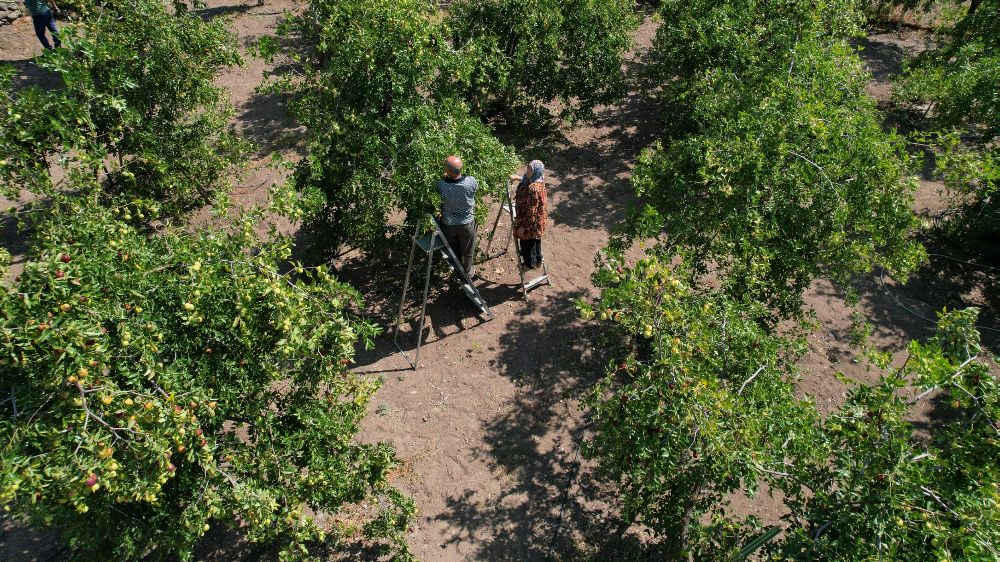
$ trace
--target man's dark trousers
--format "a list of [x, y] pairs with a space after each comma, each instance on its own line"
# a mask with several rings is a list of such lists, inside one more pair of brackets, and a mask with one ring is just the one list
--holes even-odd
[[462, 266], [470, 277], [473, 275], [474, 259], [474, 253], [476, 245], [476, 226], [474, 222], [463, 225], [442, 225], [443, 232], [449, 245], [458, 257]]
[[32, 15], [32, 19], [35, 32], [41, 43], [44, 48], [48, 49], [52, 48], [45, 34], [46, 27], [51, 32], [56, 47], [61, 47], [61, 42], [59, 38], [54, 16], [50, 9], [43, 14], [39, 15]]

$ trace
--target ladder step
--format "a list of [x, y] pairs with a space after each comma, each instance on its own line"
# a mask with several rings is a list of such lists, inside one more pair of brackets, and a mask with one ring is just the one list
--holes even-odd
[[[441, 238], [430, 235], [426, 235], [416, 239], [415, 242], [423, 251], [429, 253], [435, 250], [441, 250], [444, 254], [444, 244]], [[432, 238], [435, 240], [432, 248]]]
[[540, 284], [544, 282], [547, 283], [549, 278], [550, 277], [546, 274], [525, 283], [525, 290], [529, 290]]

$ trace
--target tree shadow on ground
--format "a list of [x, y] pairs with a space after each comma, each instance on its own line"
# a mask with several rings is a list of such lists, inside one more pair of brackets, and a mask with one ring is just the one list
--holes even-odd
[[876, 81], [887, 81], [901, 73], [904, 61], [908, 55], [899, 45], [893, 43], [880, 40], [876, 37], [862, 37], [855, 41], [855, 45], [862, 48], [858, 54]]
[[[859, 308], [873, 328], [873, 337], [885, 348], [896, 351], [905, 349], [911, 340], [925, 341], [934, 334], [938, 311], [955, 310], [974, 306], [980, 309], [978, 323], [984, 347], [993, 354], [1000, 354], [1000, 294], [995, 289], [1000, 281], [1000, 264], [990, 262], [964, 252], [952, 246], [940, 236], [930, 236], [922, 240], [929, 254], [929, 261], [911, 275], [904, 285], [881, 267], [869, 274], [855, 276], [851, 283], [861, 298]], [[847, 300], [843, 286], [817, 290], [817, 296], [839, 302]], [[834, 329], [830, 331], [837, 342], [850, 342], [850, 334], [844, 329]]]
[[195, 551], [194, 559], [205, 562], [251, 562], [274, 561], [278, 560], [278, 547], [274, 544], [255, 544], [247, 541], [244, 533], [239, 529], [216, 524], [199, 541]]
[[[72, 550], [60, 539], [57, 531], [49, 529], [34, 529], [17, 522], [5, 519], [0, 530], [0, 560], [20, 561], [54, 562], [72, 558]], [[274, 544], [253, 544], [248, 542], [240, 530], [221, 525], [214, 525], [195, 547], [194, 559], [206, 562], [245, 562], [276, 561], [278, 549]]]
[[298, 124], [289, 114], [284, 96], [273, 93], [254, 93], [238, 110], [237, 119], [240, 125], [240, 132], [255, 144], [256, 157], [260, 158], [294, 149], [301, 145], [306, 136], [306, 129]]
[[29, 226], [22, 230], [14, 216], [8, 214], [0, 218], [0, 246], [7, 250], [12, 257], [11, 265], [18, 266], [22, 266], [26, 260], [31, 238], [32, 228]]
[[574, 301], [584, 294], [578, 291], [561, 291], [549, 294], [547, 299], [529, 298], [528, 309], [501, 335], [499, 355], [491, 365], [516, 384], [520, 390], [503, 412], [485, 423], [485, 444], [475, 453], [487, 461], [491, 469], [508, 475], [509, 483], [498, 498], [482, 499], [474, 489], [459, 491], [447, 499], [449, 511], [436, 517], [456, 530], [447, 543], [477, 544], [476, 559], [515, 560], [641, 559], [645, 556], [642, 544], [635, 535], [622, 535], [613, 508], [616, 494], [593, 476], [594, 466], [579, 453], [589, 428], [579, 409], [577, 399], [586, 395], [603, 373], [610, 354], [601, 343], [600, 328], [581, 322]]
[[17, 91], [32, 86], [36, 86], [44, 90], [51, 90], [61, 88], [65, 85], [60, 74], [45, 69], [39, 66], [35, 57], [30, 59], [8, 60], [0, 59], [0, 66], [10, 66], [14, 68], [14, 74], [12, 78], [12, 90]]
[[866, 314], [874, 325], [878, 336], [902, 346], [912, 339], [924, 340], [933, 334], [938, 311], [959, 309], [974, 306], [980, 309], [978, 322], [984, 346], [994, 354], [1000, 353], [1000, 294], [995, 290], [1000, 282], [1000, 264], [992, 263], [967, 253], [953, 246], [940, 236], [932, 236], [922, 240], [929, 254], [929, 261], [911, 276], [905, 285], [897, 282], [888, 274], [881, 270], [857, 280], [856, 285], [862, 294]]
[[[269, 91], [263, 87], [273, 80], [289, 74], [301, 74], [300, 64], [279, 58], [276, 65], [271, 68], [264, 70], [262, 82], [243, 104], [237, 108], [237, 119], [242, 133], [256, 144], [258, 158], [266, 157], [272, 154], [297, 149], [301, 150], [308, 132], [305, 126], [298, 123], [289, 111], [287, 94]], [[285, 49], [292, 52], [305, 53], [310, 50], [308, 43], [303, 37], [295, 35], [281, 39]], [[243, 47], [253, 53], [259, 37], [244, 37]]]
[[615, 227], [623, 222], [629, 209], [639, 203], [630, 184], [632, 165], [642, 150], [656, 139], [663, 130], [662, 105], [655, 95], [638, 85], [645, 73], [644, 60], [626, 63], [626, 72], [633, 87], [618, 105], [597, 108], [593, 117], [579, 124], [578, 128], [565, 128], [554, 116], [531, 130], [505, 129], [495, 132], [500, 139], [515, 146], [526, 160], [539, 159], [544, 160], [550, 177], [558, 178], [558, 183], [550, 188], [550, 220], [570, 227], [590, 229]]
[[885, 98], [891, 96], [893, 79], [902, 73], [905, 61], [923, 48], [915, 45], [908, 45], [909, 51], [899, 44], [913, 42], [913, 38], [904, 38], [886, 29], [866, 37], [855, 40], [854, 45], [860, 48], [858, 55], [873, 78], [871, 86], [883, 90], [882, 94], [876, 96], [878, 108], [883, 117], [883, 129], [888, 130], [894, 129], [904, 135], [927, 128], [928, 124], [927, 112], [929, 108], [927, 104], [912, 105]]
[[[245, 14], [251, 10], [252, 6], [246, 3], [241, 4], [229, 5], [198, 9], [192, 11], [204, 20], [208, 21], [220, 16], [241, 15]], [[262, 5], [262, 1], [258, 5]]]
[[[372, 260], [360, 252], [354, 252], [338, 261], [336, 273], [338, 278], [360, 291], [365, 297], [365, 316], [383, 327], [383, 333], [376, 340], [373, 349], [359, 349], [355, 359], [355, 367], [366, 368], [399, 351], [393, 342], [393, 332], [399, 309], [408, 262], [408, 252], [397, 251], [383, 260]], [[422, 337], [422, 346], [440, 340], [491, 321], [466, 296], [455, 276], [446, 266], [440, 256], [436, 254], [429, 284], [425, 322]], [[427, 255], [419, 250], [415, 257], [400, 325], [399, 346], [412, 360], [416, 346], [423, 292], [427, 274]], [[483, 299], [494, 308], [508, 302], [523, 299], [519, 285], [496, 282], [481, 278], [474, 283]]]
[[[588, 394], [601, 377], [616, 345], [608, 341], [598, 326], [581, 322], [574, 301], [591, 296], [586, 288], [565, 290], [546, 288], [543, 294], [530, 296], [526, 307], [500, 337], [498, 356], [489, 365], [518, 386], [517, 395], [493, 418], [484, 423], [485, 442], [475, 453], [508, 482], [499, 497], [484, 498], [475, 490], [460, 490], [447, 499], [448, 511], [435, 517], [455, 530], [446, 542], [477, 545], [473, 558], [493, 560], [639, 560], [656, 556], [636, 535], [622, 532], [615, 491], [595, 477], [595, 463], [580, 456], [589, 428], [577, 401]], [[627, 66], [634, 87], [619, 106], [597, 108], [594, 117], [577, 129], [562, 129], [548, 122], [538, 127], [535, 135], [500, 130], [501, 139], [516, 146], [525, 159], [542, 158], [550, 172], [550, 219], [571, 229], [613, 230], [624, 221], [628, 209], [638, 203], [629, 181], [632, 165], [641, 150], [662, 133], [661, 104], [655, 97], [635, 86], [644, 69], [641, 59]]]
[[21, 561], [33, 561], [46, 562], [66, 559], [68, 555], [68, 549], [59, 539], [55, 531], [31, 528], [22, 523], [5, 518], [0, 521], [0, 560]]
[[963, 422], [962, 412], [951, 406], [952, 398], [945, 392], [938, 390], [921, 400], [925, 403], [918, 402], [917, 407], [923, 407], [926, 415], [918, 419], [911, 421], [913, 428], [913, 439], [918, 443], [924, 446], [934, 444], [940, 447], [944, 444], [941, 439], [941, 430], [950, 425]]

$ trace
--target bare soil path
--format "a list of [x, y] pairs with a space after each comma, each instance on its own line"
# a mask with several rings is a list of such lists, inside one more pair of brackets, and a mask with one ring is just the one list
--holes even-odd
[[[588, 422], [578, 403], [600, 376], [608, 359], [597, 327], [578, 320], [574, 300], [597, 296], [590, 282], [594, 257], [634, 200], [628, 180], [635, 157], [659, 133], [656, 106], [647, 94], [633, 91], [619, 105], [600, 109], [594, 121], [561, 131], [562, 135], [520, 147], [523, 157], [544, 159], [548, 169], [552, 227], [543, 248], [554, 284], [534, 291], [526, 301], [519, 294], [513, 260], [503, 257], [482, 265], [483, 295], [493, 306], [498, 318], [484, 323], [460, 292], [441, 283], [429, 306], [429, 333], [419, 371], [413, 372], [384, 335], [373, 350], [359, 354], [357, 370], [386, 381], [372, 402], [361, 439], [391, 441], [403, 462], [393, 481], [416, 501], [420, 513], [408, 537], [415, 554], [422, 560], [459, 560], [622, 559], [642, 540], [638, 531], [612, 539], [618, 524], [613, 497], [594, 483], [593, 466], [579, 457]], [[997, 327], [997, 296], [991, 287], [997, 277], [979, 267], [937, 257], [905, 287], [877, 273], [857, 278], [863, 309], [877, 326], [874, 344], [899, 353], [910, 339], [927, 334], [934, 309], [974, 304], [986, 307], [981, 323]], [[235, 125], [260, 145], [257, 164], [233, 195], [241, 203], [263, 202], [270, 182], [282, 179], [278, 173], [261, 165], [275, 150], [294, 157], [301, 134], [276, 97], [254, 92], [269, 68], [261, 61], [248, 59], [248, 65], [225, 72], [218, 82], [229, 90], [236, 112]], [[816, 310], [821, 328], [810, 340], [810, 350], [802, 362], [801, 394], [812, 396], [825, 412], [842, 402], [847, 387], [833, 375], [838, 370], [864, 381], [878, 377], [856, 362], [847, 340], [851, 311], [843, 305], [843, 292], [820, 280], [809, 291], [807, 302]], [[874, 75], [871, 95], [887, 100], [889, 77], [898, 71], [903, 55], [921, 47], [927, 36], [885, 33], [868, 37], [863, 55]], [[300, 5], [290, 0], [268, 0], [264, 6], [209, 0], [205, 17], [229, 16], [244, 45], [273, 30], [282, 12]], [[341, 264], [344, 277], [368, 293], [372, 315], [384, 319], [392, 317], [404, 270], [375, 270], [368, 264], [351, 261]], [[0, 62], [16, 65], [19, 83], [56, 84], [31, 62], [40, 49], [25, 18], [0, 32]], [[0, 538], [0, 560], [49, 559], [59, 553], [36, 536], [18, 535], [6, 524]], [[780, 505], [763, 494], [754, 500], [735, 502], [733, 510], [776, 521]], [[939, 185], [924, 178], [916, 206], [924, 212], [940, 209]], [[634, 75], [656, 29], [648, 20], [636, 34], [637, 52], [628, 68]], [[934, 416], [930, 410], [917, 413], [922, 419]], [[952, 249], [940, 248], [941, 254], [955, 255]]]

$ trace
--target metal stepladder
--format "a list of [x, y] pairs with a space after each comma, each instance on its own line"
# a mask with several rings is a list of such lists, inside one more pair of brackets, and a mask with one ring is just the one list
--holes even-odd
[[[435, 253], [439, 252], [459, 281], [466, 296], [490, 321], [496, 317], [489, 306], [474, 285], [444, 235], [440, 223], [431, 214], [432, 228], [427, 234], [424, 225], [418, 224], [415, 231], [406, 273], [400, 305], [394, 328], [393, 342], [397, 349], [410, 364], [414, 370], [418, 369], [420, 349], [423, 342], [423, 333], [426, 317], [426, 309]], [[427, 267], [423, 292], [417, 340], [413, 362], [399, 345], [398, 340], [410, 280], [418, 248], [427, 254]]]
[[[542, 275], [531, 280], [525, 281], [525, 268], [521, 262], [520, 253], [515, 243], [514, 232], [514, 224], [516, 220], [516, 208], [511, 197], [510, 182], [505, 186], [504, 197], [487, 242], [486, 253], [490, 259], [506, 255], [513, 244], [516, 263], [517, 262], [523, 294], [527, 300], [528, 291], [542, 284], [551, 285], [546, 263], [542, 260]], [[507, 235], [507, 239], [503, 246], [503, 251], [493, 257], [489, 253], [490, 249], [504, 213], [509, 215], [511, 223], [511, 228]]]

